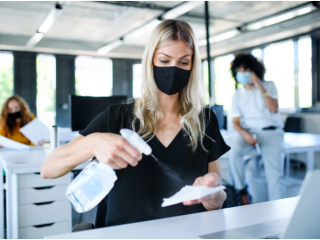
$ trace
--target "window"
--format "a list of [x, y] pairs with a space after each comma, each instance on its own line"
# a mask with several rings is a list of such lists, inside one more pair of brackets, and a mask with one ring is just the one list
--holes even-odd
[[55, 110], [56, 90], [56, 60], [53, 55], [45, 54], [39, 54], [36, 59], [37, 81], [37, 116], [46, 126], [50, 127], [55, 124], [55, 118], [56, 114]]
[[228, 110], [231, 109], [232, 101], [233, 94], [235, 93], [235, 81], [232, 77], [232, 75], [230, 69], [230, 65], [234, 58], [234, 54], [227, 54], [229, 55], [219, 56], [221, 57], [216, 57], [214, 61], [214, 88], [215, 104], [224, 106], [224, 110]]
[[13, 93], [13, 53], [9, 52], [0, 51], [0, 107], [2, 110], [2, 106], [6, 99], [10, 97]]
[[302, 38], [298, 40], [298, 101], [299, 107], [303, 108], [307, 108], [312, 106], [312, 84], [311, 59], [312, 55], [311, 38], [309, 37], [305, 37], [307, 38]]
[[253, 49], [251, 52], [251, 54], [255, 57], [260, 61], [263, 61], [262, 50], [263, 49], [256, 48], [258, 49]]
[[288, 41], [270, 45], [265, 48], [264, 53], [264, 61], [266, 69], [265, 80], [274, 82], [278, 90], [279, 100], [279, 108], [295, 108], [295, 94], [294, 71], [294, 42], [292, 41]]
[[139, 98], [141, 97], [141, 93], [142, 75], [142, 64], [133, 64], [133, 98]]
[[75, 61], [75, 85], [76, 95], [85, 96], [112, 96], [112, 89], [113, 85], [112, 81], [113, 79], [112, 74], [112, 60], [106, 58], [83, 56], [78, 56]]
[[206, 92], [206, 93], [204, 97], [205, 104], [210, 104], [209, 89], [208, 67], [208, 62], [206, 61], [204, 61], [202, 65], [202, 73], [203, 77], [204, 85]]

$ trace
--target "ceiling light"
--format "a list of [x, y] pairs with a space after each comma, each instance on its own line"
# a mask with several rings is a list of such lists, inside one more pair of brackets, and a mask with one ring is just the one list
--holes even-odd
[[52, 9], [49, 13], [44, 21], [41, 25], [38, 30], [38, 32], [42, 33], [46, 33], [50, 28], [56, 20], [61, 13], [62, 12], [62, 8], [60, 4], [56, 4], [55, 8]]
[[195, 8], [204, 3], [203, 1], [195, 1], [191, 2], [191, 1], [182, 4], [170, 10], [162, 15], [162, 18], [165, 19], [173, 19], [178, 17], [190, 11]]
[[304, 6], [285, 13], [259, 21], [247, 25], [246, 28], [246, 29], [251, 31], [254, 30], [260, 29], [260, 28], [272, 25], [277, 23], [282, 22], [286, 20], [291, 19], [298, 16], [308, 13], [316, 9], [317, 8], [311, 5], [307, 5], [309, 6]]
[[240, 31], [236, 29], [232, 30], [227, 32], [225, 32], [221, 34], [210, 37], [209, 40], [210, 43], [219, 42], [224, 40], [229, 39], [241, 33], [240, 32]]
[[122, 45], [123, 41], [120, 39], [118, 40], [117, 40], [100, 48], [99, 48], [97, 52], [99, 53], [97, 54], [105, 54], [109, 52], [119, 46]]
[[135, 39], [141, 36], [147, 32], [151, 32], [157, 25], [161, 23], [161, 21], [156, 19], [153, 20], [147, 24], [128, 34], [124, 37], [125, 40], [130, 39]]
[[32, 47], [34, 46], [43, 38], [44, 34], [42, 33], [35, 33], [30, 39], [26, 45], [28, 47]]
[[[238, 35], [242, 32], [238, 31], [240, 30], [234, 29], [223, 33], [211, 36], [210, 36], [209, 40], [210, 44], [217, 42], [218, 42], [229, 39]], [[198, 41], [198, 46], [200, 46], [201, 47], [206, 45], [207, 43], [206, 39], [201, 39], [203, 40]]]

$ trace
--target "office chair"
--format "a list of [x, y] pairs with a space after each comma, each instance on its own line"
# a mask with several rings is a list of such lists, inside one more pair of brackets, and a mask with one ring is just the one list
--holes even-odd
[[[301, 131], [301, 118], [302, 117], [298, 116], [290, 115], [292, 116], [288, 116], [285, 123], [284, 130], [285, 132], [300, 133]], [[287, 155], [285, 160], [286, 168], [286, 175], [289, 176], [290, 169], [290, 165], [295, 169], [305, 169], [305, 163], [302, 162], [297, 159], [289, 159], [289, 157]]]
[[105, 227], [105, 223], [107, 212], [107, 202], [108, 196], [107, 196], [98, 204], [96, 214], [95, 224], [91, 223], [84, 223], [76, 224], [73, 228], [71, 232], [76, 232], [81, 231], [88, 230], [92, 229]]
[[215, 105], [211, 107], [211, 108], [215, 114], [218, 120], [219, 129], [222, 130], [220, 129], [225, 129], [225, 120], [224, 116], [223, 105]]
[[284, 130], [286, 132], [300, 133], [301, 131], [301, 117], [297, 116], [288, 116], [285, 123]]

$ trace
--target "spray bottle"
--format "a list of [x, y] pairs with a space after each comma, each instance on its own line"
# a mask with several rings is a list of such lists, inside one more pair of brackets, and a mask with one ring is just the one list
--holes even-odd
[[[89, 165], [84, 168], [81, 172], [71, 183], [67, 189], [66, 194], [67, 197], [72, 204], [75, 210], [80, 213], [89, 211], [100, 203], [103, 198], [110, 192], [113, 187], [117, 177], [114, 170], [108, 165], [104, 163], [100, 162], [96, 159], [93, 159]], [[152, 154], [151, 154], [152, 150], [150, 146], [135, 132], [131, 130], [127, 129], [121, 129], [120, 134], [133, 146], [141, 153], [146, 155], [150, 155], [157, 161], [159, 160]]]

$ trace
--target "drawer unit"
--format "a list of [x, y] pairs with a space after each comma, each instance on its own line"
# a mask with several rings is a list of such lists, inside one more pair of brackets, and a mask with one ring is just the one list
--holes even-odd
[[52, 235], [63, 234], [69, 232], [70, 232], [70, 226], [69, 222], [57, 222], [59, 223], [54, 223], [50, 224], [34, 226], [22, 228], [19, 229], [19, 238], [28, 239], [37, 239], [44, 238], [44, 236], [48, 236]]
[[70, 211], [71, 213], [70, 203], [66, 200], [55, 201], [47, 203], [41, 203], [40, 205], [32, 204], [20, 205], [20, 227], [39, 225], [45, 224], [65, 221], [70, 219]]
[[20, 205], [24, 204], [37, 203], [53, 201], [58, 200], [66, 200], [66, 190], [68, 186], [69, 185], [58, 185], [54, 186], [42, 187], [20, 189], [19, 200], [20, 198]]
[[27, 174], [19, 174], [17, 180], [18, 186], [17, 190], [18, 192], [17, 196], [18, 200], [18, 220], [16, 225], [17, 238], [43, 238], [46, 236], [67, 233], [71, 231], [72, 215], [71, 205], [66, 196], [66, 190], [71, 181], [71, 172], [60, 178], [54, 179], [43, 179], [39, 173], [29, 173]]
[[59, 185], [67, 185], [70, 183], [71, 179], [70, 174], [66, 174], [65, 176], [55, 179], [44, 179], [40, 176], [41, 175], [36, 173], [33, 173], [29, 174], [21, 174], [19, 177], [19, 188], [26, 188], [43, 187]]

